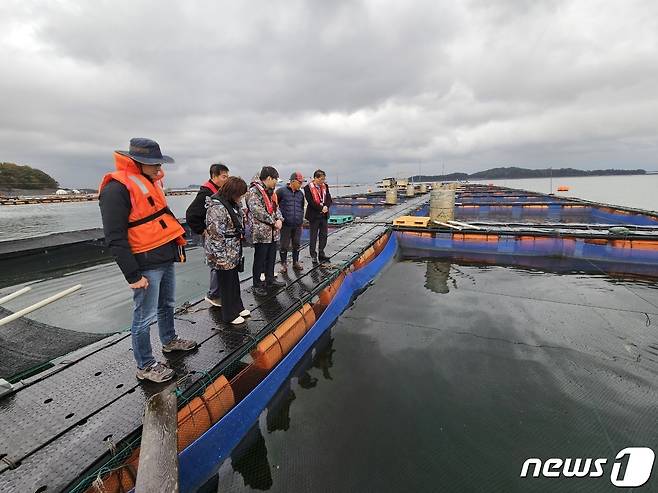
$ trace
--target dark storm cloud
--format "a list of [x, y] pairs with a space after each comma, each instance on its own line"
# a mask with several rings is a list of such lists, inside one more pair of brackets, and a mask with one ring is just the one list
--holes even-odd
[[535, 167], [559, 164], [587, 168], [606, 166], [655, 168], [658, 115], [658, 7], [647, 1], [616, 3], [554, 1], [536, 2], [236, 2], [4, 2], [0, 7], [0, 110], [0, 160], [33, 164], [51, 173], [66, 186], [94, 186], [111, 163], [111, 150], [126, 147], [130, 136], [149, 136], [159, 140], [165, 152], [177, 157], [177, 166], [169, 171], [169, 184], [180, 185], [201, 181], [210, 162], [221, 159], [248, 178], [262, 162], [275, 163], [284, 171], [298, 167], [307, 173], [320, 166], [342, 181], [366, 181], [389, 174], [440, 171], [442, 165], [467, 172], [507, 163]]

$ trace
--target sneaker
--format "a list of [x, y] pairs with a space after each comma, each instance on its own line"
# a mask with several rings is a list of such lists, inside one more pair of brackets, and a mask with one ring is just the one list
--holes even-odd
[[147, 380], [152, 382], [159, 383], [165, 382], [172, 379], [175, 372], [160, 362], [157, 362], [147, 368], [143, 369], [138, 368], [136, 376], [139, 380]]
[[189, 351], [195, 349], [197, 345], [196, 341], [181, 339], [177, 337], [175, 339], [166, 344], [162, 346], [162, 351], [166, 353], [174, 351]]
[[293, 270], [298, 271], [303, 271], [304, 269], [304, 268], [301, 262], [294, 262], [292, 268], [293, 266]]
[[318, 262], [318, 258], [314, 255], [312, 255], [311, 258], [313, 264], [317, 264]]
[[287, 285], [285, 282], [274, 280], [272, 280], [267, 282], [267, 286], [271, 288], [281, 288], [286, 286]]
[[216, 307], [221, 307], [221, 299], [217, 298], [211, 298], [207, 296], [206, 295], [205, 300], [207, 302]]
[[240, 325], [245, 323], [245, 319], [241, 316], [239, 316], [229, 323], [233, 324], [231, 325]]
[[279, 272], [283, 274], [287, 273], [288, 270], [287, 265], [287, 264], [282, 262], [281, 265], [280, 270]]
[[246, 310], [242, 310], [239, 314], [239, 316], [244, 317], [249, 317], [251, 313], [250, 312], [249, 310], [245, 309]]
[[320, 255], [319, 258], [320, 263], [330, 263], [330, 258], [326, 256], [322, 255]]
[[[266, 278], [265, 273], [261, 273], [260, 277], [260, 281], [263, 282], [265, 282]], [[276, 272], [274, 272], [274, 277], [278, 277], [278, 273]]]

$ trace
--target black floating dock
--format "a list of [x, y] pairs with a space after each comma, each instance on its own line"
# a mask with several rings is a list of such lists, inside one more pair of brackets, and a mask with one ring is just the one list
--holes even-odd
[[[139, 436], [145, 400], [164, 386], [136, 381], [130, 334], [117, 334], [59, 360], [51, 369], [18, 383], [16, 392], [0, 399], [0, 427], [2, 434], [0, 445], [0, 492], [70, 491], [86, 475], [94, 475], [97, 467], [110, 458], [117, 445]], [[253, 312], [246, 329], [235, 329], [221, 321], [219, 312], [200, 302], [177, 312], [176, 321], [177, 332], [182, 337], [199, 341], [199, 349], [191, 353], [166, 358], [179, 377], [185, 377], [178, 386], [183, 397], [197, 388], [212, 375], [228, 372], [237, 367], [255, 341], [261, 339], [304, 303], [312, 299], [334, 276], [337, 270], [349, 264], [374, 241], [385, 232], [394, 218], [408, 213], [429, 201], [429, 195], [424, 195], [387, 208], [368, 217], [368, 221], [350, 224], [331, 235], [326, 251], [331, 258], [332, 266], [312, 266], [306, 250], [301, 257], [307, 267], [304, 272], [283, 277], [289, 283], [286, 288], [268, 297], [255, 298], [249, 289], [250, 281], [243, 281], [243, 302]], [[160, 347], [157, 330], [153, 329], [151, 333], [156, 358]]]

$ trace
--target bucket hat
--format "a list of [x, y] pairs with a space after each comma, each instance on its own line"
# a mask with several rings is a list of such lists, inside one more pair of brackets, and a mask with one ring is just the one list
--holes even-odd
[[162, 154], [159, 145], [156, 141], [146, 138], [133, 138], [130, 140], [129, 151], [121, 151], [117, 150], [116, 152], [122, 155], [129, 157], [140, 164], [153, 165], [176, 162], [172, 157]]

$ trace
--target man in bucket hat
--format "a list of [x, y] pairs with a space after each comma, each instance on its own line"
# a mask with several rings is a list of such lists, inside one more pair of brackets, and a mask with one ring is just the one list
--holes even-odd
[[179, 338], [174, 329], [175, 287], [174, 261], [184, 261], [184, 231], [167, 205], [161, 182], [163, 177], [162, 164], [175, 162], [171, 157], [163, 155], [157, 142], [143, 138], [132, 138], [129, 151], [118, 151], [114, 153], [116, 171], [106, 174], [99, 187], [99, 200], [106, 243], [133, 292], [134, 309], [131, 329], [133, 353], [138, 367], [137, 379], [163, 383], [173, 377], [174, 371], [153, 357], [150, 339], [150, 325], [157, 319], [160, 338], [163, 352], [189, 351], [197, 347], [196, 342]]

